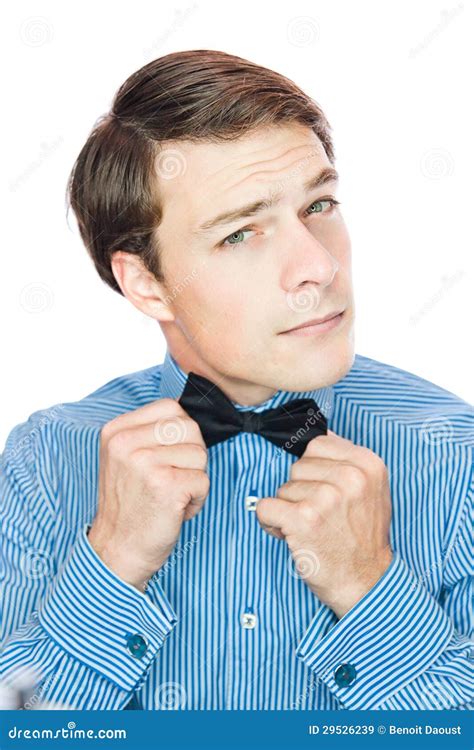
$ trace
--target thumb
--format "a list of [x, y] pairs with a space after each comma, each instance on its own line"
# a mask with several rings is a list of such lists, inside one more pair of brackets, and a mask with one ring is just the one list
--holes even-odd
[[284, 530], [287, 526], [288, 522], [291, 517], [291, 512], [293, 508], [293, 503], [282, 499], [271, 497], [266, 497], [259, 500], [256, 509], [257, 518], [261, 526], [269, 533], [277, 538], [281, 539], [285, 538], [285, 534]]

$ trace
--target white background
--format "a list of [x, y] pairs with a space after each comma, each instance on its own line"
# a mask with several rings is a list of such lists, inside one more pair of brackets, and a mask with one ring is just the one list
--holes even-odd
[[352, 239], [357, 315], [356, 352], [416, 373], [472, 401], [472, 224], [472, 136], [473, 4], [456, 0], [393, 2], [294, 1], [290, 3], [202, 0], [103, 3], [87, 1], [75, 6], [61, 2], [19, 2], [2, 11], [3, 89], [2, 144], [5, 150], [1, 278], [2, 367], [0, 446], [12, 427], [38, 409], [81, 398], [114, 377], [162, 362], [166, 344], [160, 328], [100, 281], [78, 235], [72, 215], [66, 222], [65, 189], [69, 171], [93, 124], [109, 108], [115, 89], [134, 71], [153, 58], [183, 49], [220, 49], [249, 59], [291, 77], [321, 105], [333, 128], [341, 190], [339, 196]]

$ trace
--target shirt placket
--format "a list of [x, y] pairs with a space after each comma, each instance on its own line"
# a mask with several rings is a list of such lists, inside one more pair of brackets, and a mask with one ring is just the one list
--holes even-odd
[[258, 602], [254, 601], [255, 579], [256, 572], [253, 563], [255, 552], [251, 538], [251, 527], [259, 521], [254, 517], [261, 490], [250, 477], [247, 461], [249, 452], [253, 460], [258, 460], [255, 447], [250, 436], [242, 433], [232, 441], [234, 476], [234, 487], [231, 507], [233, 530], [228, 559], [229, 569], [228, 591], [229, 597], [229, 614], [226, 650], [225, 709], [249, 709], [248, 683], [256, 665], [250, 662], [251, 655], [255, 653], [253, 641], [259, 624]]

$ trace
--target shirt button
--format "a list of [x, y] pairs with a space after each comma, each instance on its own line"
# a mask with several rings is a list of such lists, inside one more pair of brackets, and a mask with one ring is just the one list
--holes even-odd
[[241, 622], [242, 626], [246, 629], [251, 629], [255, 628], [256, 622], [256, 615], [250, 612], [246, 611], [242, 616], [241, 618]]
[[130, 654], [136, 658], [141, 658], [146, 653], [148, 646], [148, 642], [145, 636], [138, 633], [134, 634], [129, 634], [127, 637], [127, 647]]
[[345, 687], [351, 685], [355, 681], [356, 677], [356, 670], [354, 665], [349, 663], [343, 663], [338, 666], [334, 673], [334, 677], [336, 684], [340, 687]]
[[250, 495], [245, 498], [245, 506], [248, 511], [255, 511], [259, 500], [260, 499], [256, 496]]

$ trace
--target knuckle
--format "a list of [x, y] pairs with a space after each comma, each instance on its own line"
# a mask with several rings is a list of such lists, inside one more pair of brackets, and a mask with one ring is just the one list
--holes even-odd
[[177, 473], [176, 468], [168, 465], [159, 465], [161, 466], [156, 466], [153, 473], [155, 480], [159, 485], [164, 484], [170, 484], [176, 481]]
[[326, 510], [339, 503], [342, 497], [342, 493], [340, 489], [334, 485], [328, 483], [324, 483], [320, 488], [318, 496], [318, 500], [323, 507], [323, 503]]
[[101, 434], [101, 440], [106, 443], [110, 438], [114, 432], [115, 422], [115, 418], [102, 426], [100, 434]]
[[185, 413], [184, 410], [178, 402], [178, 401], [172, 398], [166, 397], [158, 400], [158, 412], [160, 413], [165, 411], [168, 413], [172, 413], [176, 415], [181, 415]]
[[388, 468], [382, 458], [376, 454], [372, 454], [374, 455], [373, 466], [374, 464], [374, 470], [378, 472], [382, 477], [388, 476]]
[[345, 480], [347, 484], [350, 489], [356, 492], [360, 492], [364, 490], [367, 485], [367, 481], [366, 476], [362, 470], [358, 467], [354, 466], [350, 466], [345, 468]]
[[120, 457], [125, 453], [127, 445], [127, 434], [123, 431], [119, 431], [110, 435], [107, 441], [107, 446], [109, 454], [113, 456]]
[[202, 482], [203, 492], [204, 490], [205, 495], [207, 495], [209, 491], [210, 487], [210, 477], [205, 473], [203, 473]]
[[369, 466], [377, 466], [384, 461], [373, 451], [369, 448], [365, 447], [361, 447], [362, 454], [366, 461]]
[[300, 514], [301, 518], [307, 525], [311, 526], [318, 522], [319, 515], [318, 510], [314, 504], [305, 500], [303, 500], [298, 503], [298, 510]]
[[132, 451], [130, 455], [128, 460], [131, 467], [135, 467], [138, 469], [144, 469], [150, 463], [152, 454], [150, 450], [146, 448], [137, 448], [136, 450]]
[[207, 449], [203, 446], [198, 444], [197, 443], [194, 449], [194, 452], [201, 463], [204, 467], [207, 463], [208, 459], [208, 453]]
[[169, 397], [165, 397], [160, 399], [159, 398], [158, 405], [160, 407], [168, 407], [178, 403], [173, 399]]
[[309, 462], [307, 458], [301, 458], [291, 465], [290, 472], [290, 480], [296, 480], [305, 477], [307, 468], [309, 466]]

